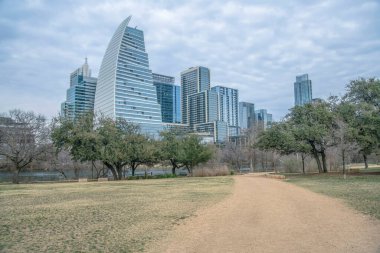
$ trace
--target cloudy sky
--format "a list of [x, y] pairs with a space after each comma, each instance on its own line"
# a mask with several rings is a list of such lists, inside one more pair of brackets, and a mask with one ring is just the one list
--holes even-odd
[[254, 102], [257, 109], [266, 108], [279, 121], [294, 104], [293, 85], [296, 75], [308, 73], [313, 83], [313, 97], [327, 98], [330, 94], [339, 95], [344, 93], [346, 84], [351, 80], [360, 77], [380, 76], [380, 0], [282, 1], [216, 1], [178, 1], [131, 1], [46, 1], [32, 0], [28, 1], [0, 0], [0, 113], [15, 108], [35, 111], [52, 117], [60, 111], [60, 103], [65, 100], [66, 90], [69, 86], [69, 74], [83, 63], [87, 55], [93, 76], [97, 76], [102, 59], [109, 41], [117, 27], [127, 16], [132, 15], [131, 26], [136, 26], [144, 31], [146, 47], [153, 72], [175, 76], [179, 85], [179, 72], [193, 66], [205, 66], [210, 68], [212, 85], [222, 85], [239, 89], [241, 101]]

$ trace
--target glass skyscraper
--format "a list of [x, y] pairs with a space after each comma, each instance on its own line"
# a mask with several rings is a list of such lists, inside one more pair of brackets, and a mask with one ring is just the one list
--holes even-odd
[[121, 118], [140, 125], [142, 132], [156, 136], [162, 129], [162, 122], [160, 106], [157, 101], [157, 95], [155, 86], [153, 85], [152, 72], [149, 68], [149, 62], [148, 55], [145, 51], [144, 35], [143, 31], [128, 26], [131, 17], [127, 17], [119, 26], [115, 32], [107, 48], [100, 68], [95, 97], [95, 112], [114, 119]]
[[[188, 97], [192, 95], [197, 94], [204, 91], [210, 90], [210, 70], [207, 68], [199, 66], [200, 67], [193, 67], [181, 72], [181, 89], [182, 121], [183, 124], [188, 124], [192, 127], [192, 122], [190, 122], [190, 109], [188, 109], [189, 105]], [[201, 101], [201, 99], [198, 100]], [[206, 122], [201, 122], [204, 123]]]
[[237, 89], [230, 88], [221, 86], [216, 86], [211, 88], [211, 90], [217, 93], [217, 106], [218, 120], [221, 121], [226, 122], [228, 126], [228, 136], [237, 136], [240, 134], [239, 123], [239, 104], [238, 102], [239, 98], [239, 94]]
[[272, 123], [272, 114], [267, 113], [267, 110], [265, 109], [258, 109], [260, 110], [256, 110], [255, 115], [255, 124], [258, 130], [264, 130], [271, 127]]
[[204, 136], [212, 136], [215, 142], [224, 142], [228, 137], [228, 126], [226, 122], [219, 121], [218, 116], [218, 93], [214, 90], [210, 90], [210, 71], [208, 68], [199, 66], [200, 67], [193, 67], [181, 72], [181, 89], [182, 123], [189, 125], [189, 128], [198, 133], [200, 133]]
[[239, 102], [239, 126], [240, 126], [242, 130], [250, 129], [250, 128], [254, 127], [255, 121], [255, 107], [253, 103], [243, 102]]
[[158, 104], [159, 103], [161, 107], [162, 122], [167, 123], [181, 123], [181, 118], [180, 95], [180, 86], [174, 85], [175, 81], [174, 77], [167, 76], [159, 74], [153, 73], [153, 83], [156, 88]]
[[93, 111], [94, 107], [95, 92], [97, 83], [97, 78], [91, 77], [91, 71], [87, 62], [87, 58], [86, 57], [85, 62], [82, 66], [71, 73], [70, 78], [70, 87], [67, 91], [66, 97], [66, 101], [61, 104], [61, 115], [70, 119], [73, 120], [86, 113]]
[[310, 103], [312, 100], [312, 83], [310, 79], [309, 81], [308, 74], [302, 74], [304, 75], [296, 76], [296, 81], [294, 85], [295, 107], [296, 106], [302, 105], [306, 103]]

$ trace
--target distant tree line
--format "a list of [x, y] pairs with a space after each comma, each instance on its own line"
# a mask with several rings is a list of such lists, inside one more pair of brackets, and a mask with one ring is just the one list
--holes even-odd
[[43, 116], [30, 112], [26, 112], [19, 110], [11, 110], [8, 115], [0, 116], [0, 162], [7, 161], [6, 168], [14, 171], [14, 182], [18, 183], [18, 176], [21, 171], [28, 167], [34, 162], [39, 162], [40, 167], [42, 161], [49, 163], [46, 167], [54, 168], [65, 176], [65, 166], [72, 164], [75, 170], [85, 164], [91, 164], [91, 169], [96, 171], [96, 177], [106, 176], [108, 170], [112, 173], [114, 180], [119, 180], [125, 177], [125, 171], [130, 170], [133, 176], [140, 165], [151, 166], [160, 163], [169, 163], [173, 174], [180, 168], [186, 168], [189, 174], [192, 175], [194, 167], [211, 159], [215, 150], [208, 145], [202, 144], [199, 136], [182, 132], [178, 129], [174, 129], [162, 131], [159, 139], [142, 134], [138, 125], [120, 119], [116, 121], [105, 117], [97, 117], [91, 113], [83, 115], [74, 121], [60, 116], [55, 118], [49, 124]]
[[[317, 165], [319, 172], [328, 172], [326, 151], [330, 148], [337, 149], [342, 160], [343, 171], [345, 172], [348, 154], [357, 153], [363, 156], [365, 167], [368, 168], [367, 156], [379, 152], [380, 144], [380, 80], [374, 78], [366, 79], [362, 78], [350, 82], [347, 86], [347, 91], [345, 95], [341, 97], [332, 96], [326, 101], [317, 102], [294, 107], [283, 121], [274, 124], [271, 128], [266, 131], [261, 133], [255, 146], [262, 150], [272, 151], [282, 155], [293, 154], [300, 154], [303, 160], [306, 156], [312, 156]], [[305, 172], [305, 168], [303, 164], [303, 172]]]
[[175, 174], [177, 168], [185, 167], [191, 176], [194, 167], [203, 162], [207, 162], [212, 156], [212, 149], [201, 143], [201, 139], [197, 136], [193, 134], [187, 134], [175, 129], [164, 131], [160, 133], [161, 138], [157, 140], [147, 135], [141, 133], [139, 126], [122, 119], [114, 120], [103, 117], [98, 118], [91, 114], [87, 114], [75, 121], [62, 118], [56, 118], [53, 124], [51, 137], [54, 144], [58, 151], [63, 150], [69, 151], [74, 161], [91, 162], [99, 161], [111, 171], [115, 181], [124, 178], [123, 169], [127, 168], [131, 170], [133, 177], [137, 168], [141, 165], [152, 166], [160, 162], [169, 161], [171, 165], [173, 174]]
[[115, 180], [123, 179], [129, 170], [133, 176], [138, 168], [151, 168], [158, 164], [170, 167], [173, 174], [180, 168], [185, 168], [191, 176], [195, 167], [207, 162], [208, 167], [213, 168], [220, 164], [228, 164], [230, 169], [241, 171], [247, 169], [251, 171], [268, 170], [277, 170], [286, 166], [294, 168], [297, 164], [287, 162], [285, 158], [296, 155], [301, 158], [303, 173], [308, 160], [313, 159], [319, 172], [327, 172], [336, 160], [330, 153], [338, 154], [344, 171], [353, 156], [359, 154], [368, 168], [368, 156], [378, 153], [380, 144], [380, 80], [375, 78], [361, 79], [349, 82], [345, 96], [339, 97], [331, 97], [327, 100], [294, 107], [284, 119], [265, 131], [260, 127], [254, 127], [245, 132], [243, 136], [232, 141], [217, 145], [203, 144], [197, 135], [186, 133], [178, 129], [168, 129], [160, 133], [160, 138], [153, 138], [140, 132], [138, 125], [122, 120], [115, 120], [91, 114], [84, 115], [74, 121], [59, 116], [48, 122], [44, 116], [15, 109], [0, 117], [0, 169], [12, 170], [15, 174], [14, 181], [18, 183], [18, 176], [21, 171], [32, 168], [56, 170], [66, 177], [65, 172], [68, 167], [73, 169], [77, 178], [81, 169], [91, 170], [95, 177], [107, 176], [107, 171], [111, 172]]

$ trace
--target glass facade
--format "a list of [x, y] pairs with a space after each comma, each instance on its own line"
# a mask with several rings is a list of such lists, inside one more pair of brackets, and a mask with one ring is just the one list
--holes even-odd
[[309, 81], [308, 74], [302, 74], [304, 75], [296, 76], [296, 81], [294, 84], [294, 86], [295, 106], [304, 105], [302, 104], [310, 103], [312, 100], [312, 83], [310, 79]]
[[149, 68], [149, 62], [148, 55], [145, 51], [144, 35], [143, 31], [128, 26], [131, 17], [127, 17], [119, 26], [113, 36], [108, 46], [100, 68], [98, 82], [95, 97], [95, 111], [113, 119], [122, 118], [139, 125], [143, 133], [157, 136], [158, 132], [162, 130], [162, 122], [160, 106], [157, 101], [157, 95], [155, 86], [153, 84], [152, 72]]
[[218, 114], [218, 120], [221, 121], [226, 122], [228, 126], [228, 130], [229, 136], [237, 136], [240, 134], [239, 127], [239, 102], [238, 104], [239, 97], [238, 90], [236, 89], [220, 86], [216, 86], [210, 89], [217, 93], [217, 98], [218, 96], [217, 102], [218, 106], [217, 110]]
[[66, 96], [66, 101], [61, 104], [61, 115], [74, 120], [85, 113], [93, 111], [94, 107], [94, 103], [96, 87], [97, 83], [97, 78], [91, 77], [91, 71], [89, 68], [86, 57], [85, 63], [82, 66], [70, 74], [70, 87], [67, 91]]
[[212, 136], [214, 140], [214, 142], [219, 143], [220, 143], [224, 142], [228, 140], [228, 126], [226, 122], [218, 121], [214, 121], [209, 123], [204, 123], [195, 125], [195, 131], [199, 133], [206, 134], [206, 138], [208, 136]]
[[239, 102], [239, 126], [240, 126], [242, 130], [248, 129], [254, 127], [255, 121], [255, 107], [253, 103], [245, 102]]
[[188, 101], [188, 97], [194, 94], [204, 91], [210, 90], [210, 70], [207, 68], [199, 66], [200, 67], [193, 67], [181, 72], [181, 102], [182, 124], [190, 124], [190, 113]]
[[212, 136], [217, 143], [224, 142], [228, 139], [229, 136], [236, 136], [240, 134], [238, 111], [238, 90], [219, 86], [211, 88], [210, 85], [210, 69], [203, 67], [193, 67], [181, 72], [181, 86], [182, 124], [188, 124], [192, 130], [205, 137]]
[[174, 77], [167, 76], [153, 73], [153, 83], [156, 88], [157, 96], [157, 100], [161, 107], [162, 122], [169, 123], [181, 123], [180, 99], [180, 86], [173, 85], [175, 81]]
[[259, 109], [261, 110], [256, 110], [255, 115], [256, 115], [255, 119], [256, 123], [255, 121], [258, 130], [264, 130], [270, 127], [271, 127], [272, 123], [272, 114], [267, 113], [267, 110], [265, 109]]

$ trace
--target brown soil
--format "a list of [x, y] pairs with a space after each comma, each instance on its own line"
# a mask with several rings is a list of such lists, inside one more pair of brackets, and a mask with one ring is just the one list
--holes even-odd
[[199, 211], [196, 216], [187, 220], [170, 233], [168, 237], [152, 245], [150, 252], [195, 252], [199, 253], [224, 252], [232, 252], [236, 253], [245, 252], [319, 252], [323, 253], [334, 252], [380, 252], [380, 221], [361, 214], [348, 207], [341, 201], [311, 192], [307, 190], [279, 180], [249, 176], [236, 176], [235, 180], [234, 191], [230, 197], [209, 208]]

